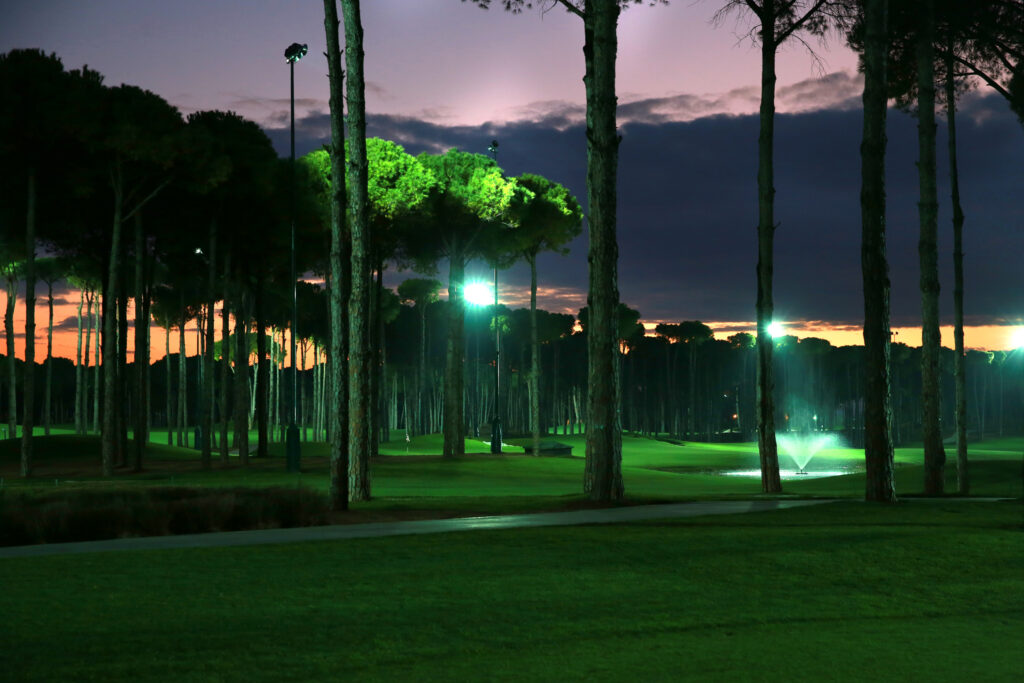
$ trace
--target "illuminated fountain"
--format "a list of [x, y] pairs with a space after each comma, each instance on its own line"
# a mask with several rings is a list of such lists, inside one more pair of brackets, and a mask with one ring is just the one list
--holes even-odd
[[833, 434], [821, 432], [807, 432], [801, 433], [797, 432], [777, 435], [778, 448], [792, 459], [797, 469], [796, 474], [803, 475], [807, 474], [806, 468], [815, 455], [823, 449], [836, 447], [838, 443], [837, 437]]

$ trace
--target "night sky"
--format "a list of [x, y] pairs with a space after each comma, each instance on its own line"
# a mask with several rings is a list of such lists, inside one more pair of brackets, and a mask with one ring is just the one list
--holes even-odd
[[[750, 26], [730, 20], [717, 29], [708, 22], [721, 2], [686, 2], [628, 9], [621, 18], [618, 78], [620, 131], [619, 222], [621, 297], [648, 322], [699, 319], [729, 329], [746, 329], [754, 316], [757, 205], [756, 190], [759, 54], [743, 37]], [[457, 148], [484, 153], [492, 137], [500, 141], [499, 163], [510, 174], [534, 171], [566, 185], [585, 203], [585, 141], [583, 133], [582, 25], [559, 9], [513, 16], [496, 8], [486, 12], [455, 0], [374, 0], [364, 3], [369, 134], [397, 140], [413, 153]], [[287, 155], [288, 74], [282, 50], [293, 41], [309, 43], [309, 56], [296, 66], [297, 147], [300, 154], [320, 146], [328, 136], [327, 90], [322, 3], [199, 0], [169, 3], [144, 1], [3, 1], [0, 51], [33, 46], [58, 53], [70, 69], [85, 63], [105, 74], [107, 84], [132, 83], [157, 92], [185, 113], [210, 108], [233, 109], [263, 125], [281, 155]], [[779, 60], [776, 136], [776, 221], [775, 305], [778, 319], [794, 322], [789, 329], [854, 344], [862, 318], [859, 197], [860, 79], [855, 72], [856, 57], [833, 36], [814, 61], [799, 45], [788, 46]], [[1020, 267], [1024, 246], [1024, 130], [1002, 98], [982, 87], [962, 100], [959, 127], [961, 187], [965, 212], [965, 309], [969, 326], [1021, 324], [1024, 306]], [[890, 109], [888, 162], [889, 230], [893, 325], [903, 329], [899, 340], [917, 344], [920, 306], [917, 284], [917, 138], [913, 117]], [[545, 255], [539, 261], [542, 308], [574, 312], [586, 302], [586, 235], [573, 243], [570, 257]], [[940, 119], [938, 144], [941, 310], [944, 323], [952, 323], [952, 247], [945, 126]], [[502, 275], [502, 301], [511, 305], [527, 304], [528, 270], [520, 266]], [[967, 346], [999, 347], [1007, 328], [995, 335], [968, 329]]]

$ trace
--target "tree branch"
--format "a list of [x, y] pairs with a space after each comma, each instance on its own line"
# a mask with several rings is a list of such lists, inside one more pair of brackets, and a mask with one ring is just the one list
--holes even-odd
[[801, 18], [789, 26], [786, 30], [782, 32], [776, 40], [776, 44], [780, 45], [791, 35], [802, 28], [806, 23], [828, 0], [817, 0], [813, 6], [805, 12]]
[[155, 188], [149, 195], [139, 202], [128, 212], [123, 217], [122, 221], [126, 221], [132, 217], [136, 213], [143, 208], [143, 206], [156, 196], [159, 192], [171, 182], [171, 178], [169, 176]]
[[569, 0], [557, 0], [557, 2], [563, 5], [570, 12], [575, 14], [582, 19], [585, 19], [585, 13], [577, 7]]
[[1010, 100], [1011, 96], [1008, 90], [988, 75], [980, 70], [977, 66], [958, 55], [954, 55], [955, 60], [970, 69], [969, 74], [979, 77], [1008, 100]]

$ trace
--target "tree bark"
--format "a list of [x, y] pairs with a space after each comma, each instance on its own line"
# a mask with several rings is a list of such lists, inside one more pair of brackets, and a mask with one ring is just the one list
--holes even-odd
[[165, 392], [166, 408], [167, 445], [171, 446], [173, 442], [173, 424], [174, 426], [173, 413], [172, 394], [171, 390], [173, 378], [171, 365], [170, 346], [171, 323], [167, 321], [167, 327], [165, 330], [165, 359], [166, 381], [166, 388]]
[[371, 300], [370, 323], [371, 335], [370, 346], [371, 350], [370, 375], [370, 401], [371, 409], [369, 433], [370, 437], [370, 458], [375, 458], [379, 453], [380, 432], [381, 418], [383, 411], [381, 399], [382, 369], [384, 329], [383, 318], [381, 314], [381, 299], [383, 287], [383, 264], [378, 260], [375, 270], [376, 274], [373, 296]]
[[249, 369], [248, 362], [249, 352], [247, 334], [249, 324], [244, 292], [240, 290], [235, 315], [236, 324], [235, 329], [235, 438], [238, 449], [239, 462], [244, 466], [248, 464], [249, 402]]
[[220, 456], [222, 464], [227, 464], [229, 460], [229, 424], [231, 412], [230, 407], [230, 391], [232, 374], [231, 365], [230, 316], [230, 265], [231, 257], [230, 244], [224, 254], [222, 318], [222, 360], [221, 387]]
[[776, 71], [775, 12], [774, 0], [765, 0], [763, 7], [761, 39], [762, 64], [758, 151], [758, 199], [759, 211], [756, 315], [757, 319], [757, 424], [762, 490], [767, 493], [781, 492], [775, 424], [773, 353], [774, 341], [768, 329], [774, 314], [773, 291], [773, 243], [775, 227], [774, 218], [774, 178], [773, 157]]
[[[118, 375], [116, 403], [117, 407], [117, 467], [127, 467], [128, 441], [128, 406], [130, 398], [130, 379], [127, 366], [128, 318], [127, 314], [128, 296], [128, 283], [126, 275], [122, 275], [119, 284], [117, 305], [118, 317], [117, 322], [118, 332], [117, 339], [118, 347], [117, 351]], [[126, 262], [128, 253], [127, 244], [123, 243], [121, 253], [122, 264]]]
[[201, 430], [201, 467], [208, 470], [212, 468], [213, 424], [215, 405], [215, 367], [214, 348], [216, 288], [216, 261], [218, 226], [215, 220], [211, 220], [208, 251], [207, 313], [206, 320], [206, 343], [204, 362], [203, 404]]
[[426, 351], [427, 339], [427, 324], [426, 315], [427, 301], [419, 303], [420, 327], [419, 352], [419, 362], [416, 383], [417, 396], [415, 429], [412, 433], [414, 436], [429, 433], [427, 411], [425, 411], [427, 387]]
[[145, 285], [145, 242], [140, 212], [135, 214], [134, 227], [135, 272], [134, 361], [135, 376], [134, 409], [132, 417], [134, 421], [133, 438], [133, 471], [141, 471], [146, 444], [148, 440], [146, 401], [146, 372], [149, 361], [149, 352], [146, 333], [148, 325]]
[[585, 476], [583, 488], [586, 496], [595, 501], [615, 501], [625, 497], [621, 468], [621, 438], [619, 409], [619, 390], [615, 369], [619, 294], [617, 285], [616, 186], [619, 139], [616, 128], [615, 66], [616, 62], [618, 2], [606, 0], [589, 0], [585, 3], [584, 20], [585, 38], [584, 51], [586, 70], [584, 79], [587, 107], [587, 181], [589, 244], [588, 329], [588, 378]]
[[891, 433], [892, 413], [891, 409], [889, 296], [890, 286], [886, 253], [886, 218], [885, 173], [887, 95], [887, 26], [888, 0], [868, 0], [865, 4], [865, 83], [863, 97], [864, 118], [861, 151], [862, 270], [865, 314], [863, 335], [865, 346], [865, 432], [866, 500], [890, 503], [896, 502], [894, 483], [894, 453]]
[[331, 380], [329, 496], [333, 510], [348, 510], [349, 492], [348, 464], [347, 363], [348, 340], [345, 311], [348, 305], [348, 293], [347, 280], [350, 274], [347, 267], [346, 202], [344, 162], [344, 134], [343, 127], [344, 73], [341, 67], [341, 51], [338, 32], [339, 27], [336, 0], [324, 0], [325, 28], [327, 46], [330, 93], [331, 131], [330, 155], [331, 161], [331, 223], [330, 276], [331, 332], [329, 364]]
[[103, 409], [103, 425], [101, 437], [102, 476], [112, 476], [118, 443], [117, 400], [117, 348], [116, 305], [111, 305], [116, 299], [120, 274], [120, 242], [122, 223], [122, 196], [121, 169], [119, 163], [114, 169], [114, 211], [106, 288], [103, 300], [103, 341], [102, 348], [104, 372]]
[[[92, 418], [92, 431], [98, 433], [100, 429], [101, 412], [100, 397], [102, 380], [101, 363], [101, 337], [100, 332], [102, 309], [105, 300], [101, 291], [97, 290], [93, 294], [94, 301], [93, 310], [93, 337], [94, 359], [92, 388], [93, 392], [92, 401], [93, 405]], [[88, 352], [87, 350], [86, 368], [88, 371]]]
[[178, 380], [178, 409], [177, 437], [176, 442], [178, 447], [188, 447], [187, 422], [187, 388], [186, 341], [185, 328], [187, 321], [187, 312], [185, 308], [184, 298], [182, 294], [181, 302], [179, 327]]
[[528, 255], [531, 271], [531, 294], [530, 305], [531, 349], [530, 396], [530, 423], [532, 443], [532, 452], [534, 456], [540, 456], [540, 393], [539, 386], [540, 364], [540, 351], [537, 318], [537, 280], [536, 253]]
[[[8, 391], [8, 438], [13, 439], [17, 437], [17, 409], [16, 360], [14, 336], [14, 317], [16, 302], [17, 276], [11, 273], [6, 276], [6, 304], [4, 322], [6, 341], [8, 373], [9, 382]], [[11, 264], [10, 268], [14, 268], [16, 264]]]
[[445, 368], [443, 406], [443, 457], [454, 457], [465, 453], [463, 408], [463, 370], [462, 365], [464, 357], [464, 308], [462, 294], [465, 266], [465, 257], [462, 244], [455, 243], [449, 257], [449, 286], [448, 309], [449, 323], [446, 347], [446, 364]]
[[919, 17], [920, 21], [916, 49], [919, 100], [918, 121], [919, 161], [918, 166], [920, 197], [919, 205], [920, 235], [919, 239], [920, 285], [922, 301], [922, 422], [925, 468], [924, 491], [926, 495], [941, 495], [943, 491], [943, 471], [945, 460], [941, 431], [940, 342], [938, 297], [940, 289], [938, 272], [937, 239], [936, 138], [934, 68], [934, 0], [922, 0]]
[[25, 358], [23, 384], [23, 411], [20, 473], [24, 477], [31, 476], [33, 468], [33, 440], [35, 353], [35, 209], [36, 202], [35, 169], [30, 167], [28, 171], [27, 187], [26, 236], [26, 257], [24, 266], [26, 319], [25, 324]]
[[[45, 386], [44, 409], [44, 435], [50, 436], [52, 405], [52, 352], [53, 330], [53, 306], [52, 281], [47, 281], [48, 301], [48, 324], [46, 365]], [[79, 312], [79, 329], [80, 327], [80, 310]]]
[[[74, 420], [76, 434], [82, 434], [85, 430], [85, 419], [83, 415], [84, 401], [83, 380], [84, 376], [82, 346], [83, 340], [82, 309], [85, 298], [85, 292], [83, 288], [80, 292], [80, 300], [77, 309], [77, 323], [78, 331], [76, 355], [75, 390], [75, 397]], [[88, 342], [86, 342], [86, 350], [88, 350]]]
[[369, 452], [370, 430], [370, 376], [373, 371], [369, 343], [369, 302], [370, 290], [368, 169], [366, 155], [366, 124], [363, 39], [359, 0], [341, 0], [346, 47], [348, 122], [348, 154], [347, 184], [350, 195], [349, 205], [351, 232], [351, 268], [352, 286], [349, 304], [349, 472], [351, 501], [370, 500]]
[[266, 321], [264, 313], [265, 283], [263, 278], [259, 277], [256, 285], [255, 308], [257, 345], [256, 390], [257, 452], [255, 457], [264, 458], [269, 457], [268, 432], [269, 367], [269, 359], [267, 355]]
[[967, 496], [970, 490], [967, 443], [966, 377], [964, 339], [964, 297], [963, 248], [962, 244], [964, 216], [960, 200], [957, 149], [956, 108], [952, 36], [951, 31], [947, 39], [945, 65], [946, 74], [945, 79], [946, 109], [948, 128], [948, 152], [950, 168], [950, 187], [953, 212], [954, 316], [955, 363], [954, 368], [955, 394], [955, 419], [957, 442], [957, 466], [958, 494]]

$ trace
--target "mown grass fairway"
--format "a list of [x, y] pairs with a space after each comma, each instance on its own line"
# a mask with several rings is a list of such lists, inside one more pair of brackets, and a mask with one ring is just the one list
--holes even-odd
[[[395, 439], [381, 447], [382, 457], [372, 463], [374, 501], [354, 506], [356, 510], [421, 509], [479, 512], [503, 512], [560, 507], [580, 500], [585, 445], [583, 436], [556, 436], [552, 439], [574, 446], [572, 457], [535, 457], [522, 455], [522, 448], [511, 447], [506, 455], [491, 456], [485, 443], [467, 439], [467, 456], [449, 459], [440, 457], [441, 439], [437, 434], [413, 438], [408, 445], [398, 432]], [[241, 467], [236, 456], [223, 466], [215, 453], [212, 471], [200, 471], [196, 450], [163, 445], [164, 437], [158, 434], [154, 443], [149, 444], [142, 474], [120, 469], [112, 480], [100, 477], [98, 438], [62, 435], [36, 439], [36, 477], [26, 481], [17, 476], [20, 441], [0, 441], [0, 477], [10, 490], [79, 486], [141, 485], [236, 486], [300, 485], [326, 491], [328, 480], [327, 446], [323, 443], [303, 442], [303, 472], [297, 475], [284, 472], [283, 443], [270, 443], [270, 459], [250, 459], [250, 467]], [[761, 495], [759, 478], [722, 476], [721, 470], [758, 469], [755, 444], [676, 444], [625, 435], [623, 439], [623, 474], [628, 498], [635, 502], [674, 501], [706, 498], [751, 497]], [[1023, 437], [1014, 437], [971, 444], [973, 496], [1021, 497]], [[844, 468], [852, 473], [843, 476], [785, 480], [784, 492], [802, 496], [863, 497], [863, 451], [836, 447], [820, 452], [807, 468]], [[920, 493], [923, 480], [921, 448], [897, 449], [896, 480], [899, 495]], [[946, 467], [948, 492], [956, 491], [955, 464], [951, 461]]]
[[838, 680], [1017, 681], [1020, 673], [1019, 633], [1024, 632], [1024, 538], [1021, 503], [915, 502], [883, 507], [852, 502], [765, 513], [622, 525], [463, 533], [246, 548], [131, 552], [0, 561], [1, 669], [12, 680], [704, 680]]

